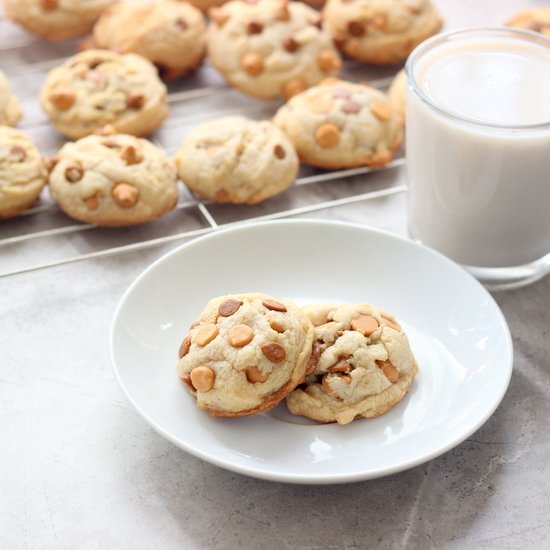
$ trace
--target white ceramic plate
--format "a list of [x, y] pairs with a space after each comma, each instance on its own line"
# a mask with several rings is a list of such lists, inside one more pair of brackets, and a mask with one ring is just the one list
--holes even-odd
[[[444, 256], [410, 241], [392, 235], [351, 224], [299, 220], [249, 225], [216, 233], [187, 243], [158, 260], [139, 276], [124, 295], [115, 314], [111, 332], [111, 352], [116, 374], [127, 397], [153, 428], [186, 451], [219, 466], [254, 477], [296, 483], [337, 483], [368, 479], [407, 469], [444, 453], [468, 437], [488, 419], [504, 396], [512, 371], [512, 346], [507, 324], [494, 300], [476, 280]], [[409, 395], [388, 413], [376, 419], [356, 421], [346, 426], [316, 424], [289, 414], [283, 404], [270, 413], [237, 419], [214, 419], [196, 408], [194, 401], [176, 375], [177, 349], [188, 328], [210, 298], [221, 294], [260, 291], [291, 299], [300, 305], [310, 302], [371, 302], [395, 314], [407, 332], [420, 369]]]

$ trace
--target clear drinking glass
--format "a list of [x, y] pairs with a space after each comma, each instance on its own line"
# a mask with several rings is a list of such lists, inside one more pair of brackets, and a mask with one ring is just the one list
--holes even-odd
[[[522, 95], [522, 78], [513, 79], [515, 63], [525, 54], [529, 66], [531, 52], [547, 73], [535, 71], [535, 79], [540, 78], [540, 94], [550, 94], [550, 40], [534, 33], [502, 28], [482, 28], [453, 32], [436, 36], [418, 46], [409, 57], [406, 67], [408, 82], [407, 113], [407, 167], [409, 184], [408, 205], [409, 232], [413, 238], [443, 253], [458, 262], [489, 287], [498, 288], [516, 287], [535, 281], [550, 272], [550, 120], [529, 120], [528, 124], [502, 125], [488, 117], [489, 121], [470, 117], [457, 110], [446, 107], [433, 95], [427, 71], [432, 63], [446, 60], [445, 55], [476, 55], [477, 50], [495, 56], [495, 72], [506, 67], [506, 56], [511, 55], [510, 86], [518, 85], [518, 103]], [[478, 78], [491, 78], [486, 74], [478, 74], [474, 63], [464, 74], [464, 102], [474, 92]], [[491, 97], [498, 101], [499, 89], [494, 89], [494, 96], [487, 94], [487, 112], [492, 113]], [[442, 71], [437, 78], [444, 79], [447, 73]]]

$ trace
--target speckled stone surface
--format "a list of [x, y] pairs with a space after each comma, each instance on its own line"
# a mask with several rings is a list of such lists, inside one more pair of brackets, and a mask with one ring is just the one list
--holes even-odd
[[[0, 280], [0, 548], [57, 550], [152, 549], [335, 550], [372, 548], [387, 549], [548, 549], [550, 534], [550, 277], [524, 290], [494, 294], [509, 322], [515, 345], [515, 369], [507, 396], [490, 420], [468, 440], [445, 455], [422, 466], [382, 479], [349, 485], [319, 487], [286, 485], [250, 479], [215, 468], [181, 451], [157, 434], [140, 418], [122, 394], [114, 378], [108, 353], [108, 332], [114, 309], [123, 291], [142, 270], [170, 246]], [[319, 212], [308, 217], [349, 220], [380, 227], [403, 234], [405, 230], [404, 195], [395, 196]], [[509, 0], [461, 1], [441, 0], [438, 4], [454, 28], [468, 24], [496, 24], [529, 3]], [[391, 177], [400, 182], [405, 175], [398, 169]], [[324, 199], [325, 188], [308, 190]]]

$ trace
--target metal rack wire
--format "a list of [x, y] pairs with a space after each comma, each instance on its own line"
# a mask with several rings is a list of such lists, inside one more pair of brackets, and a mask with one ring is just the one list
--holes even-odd
[[[199, 220], [200, 227], [191, 227], [181, 231], [171, 232], [163, 226], [160, 236], [154, 236], [158, 231], [147, 235], [142, 232], [130, 243], [118, 244], [115, 238], [110, 244], [88, 252], [83, 252], [56, 259], [37, 260], [33, 253], [29, 265], [0, 267], [0, 278], [11, 276], [87, 260], [111, 256], [196, 237], [224, 228], [241, 224], [300, 215], [316, 211], [403, 193], [406, 186], [393, 183], [372, 186], [375, 175], [348, 196], [333, 198], [316, 202], [307, 199], [306, 204], [294, 205], [293, 196], [298, 190], [329, 182], [346, 181], [375, 172], [386, 172], [405, 165], [402, 155], [383, 168], [371, 169], [366, 167], [325, 172], [303, 167], [294, 186], [284, 193], [291, 198], [283, 201], [272, 199], [263, 204], [269, 203], [268, 212], [249, 207], [239, 208], [237, 219], [222, 222], [213, 211], [213, 202], [200, 200], [184, 189], [175, 210]], [[241, 114], [255, 118], [269, 118], [273, 113], [274, 104], [250, 100], [229, 89], [212, 69], [204, 67], [199, 76], [180, 85], [179, 89], [170, 89], [168, 99], [173, 112], [161, 131], [151, 138], [154, 143], [172, 153], [181, 139], [181, 131], [192, 127], [198, 120], [233, 114]], [[14, 43], [3, 44], [0, 38], [0, 53], [8, 60], [6, 69], [0, 57], [0, 66], [13, 81], [12, 86], [17, 95], [27, 96], [32, 115], [24, 120], [20, 127], [34, 137], [40, 133], [44, 153], [53, 153], [59, 145], [60, 137], [36, 108], [36, 100], [30, 90], [17, 88], [17, 79], [22, 77], [27, 84], [30, 78], [37, 88], [48, 70], [61, 63], [75, 50], [68, 44], [63, 56], [55, 55], [48, 51], [43, 52], [44, 59], [31, 62], [21, 62], [33, 51], [32, 39], [25, 35]], [[63, 216], [45, 191], [43, 201], [16, 220], [0, 222], [0, 259], [17, 256], [20, 247], [34, 245], [51, 240], [67, 239], [72, 236], [91, 235], [102, 230], [89, 224], [77, 223]], [[369, 80], [370, 84], [382, 89], [388, 87], [390, 77], [372, 79], [355, 63], [348, 63], [345, 68], [353, 80]], [[63, 220], [57, 227], [35, 228], [52, 215]], [[0, 15], [0, 37], [4, 27], [11, 24]], [[219, 99], [217, 106], [204, 101]], [[10, 33], [19, 31], [10, 28]], [[119, 235], [125, 229], [118, 229]], [[223, 208], [231, 209], [232, 204]]]

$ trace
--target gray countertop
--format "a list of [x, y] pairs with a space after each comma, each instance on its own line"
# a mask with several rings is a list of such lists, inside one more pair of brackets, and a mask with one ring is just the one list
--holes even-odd
[[[171, 245], [0, 279], [0, 549], [152, 549], [276, 549], [429, 548], [484, 549], [549, 548], [550, 535], [550, 328], [550, 277], [526, 289], [494, 294], [509, 323], [515, 346], [515, 367], [510, 387], [498, 410], [476, 434], [444, 456], [406, 472], [373, 481], [339, 486], [295, 486], [254, 480], [219, 469], [186, 454], [155, 433], [133, 410], [116, 383], [109, 360], [108, 333], [113, 311], [123, 291], [148, 264], [175, 245]], [[372, 225], [403, 234], [405, 230], [404, 194], [395, 195], [311, 213], [307, 217], [339, 219]], [[450, 28], [478, 24], [497, 24], [528, 3], [517, 0], [438, 0]], [[304, 191], [308, 201], [327, 199], [331, 187], [315, 186]], [[49, 255], [46, 244], [34, 243], [18, 253]], [[402, 168], [380, 175], [398, 184], [404, 180]], [[354, 182], [343, 182], [341, 192], [355, 193]]]

